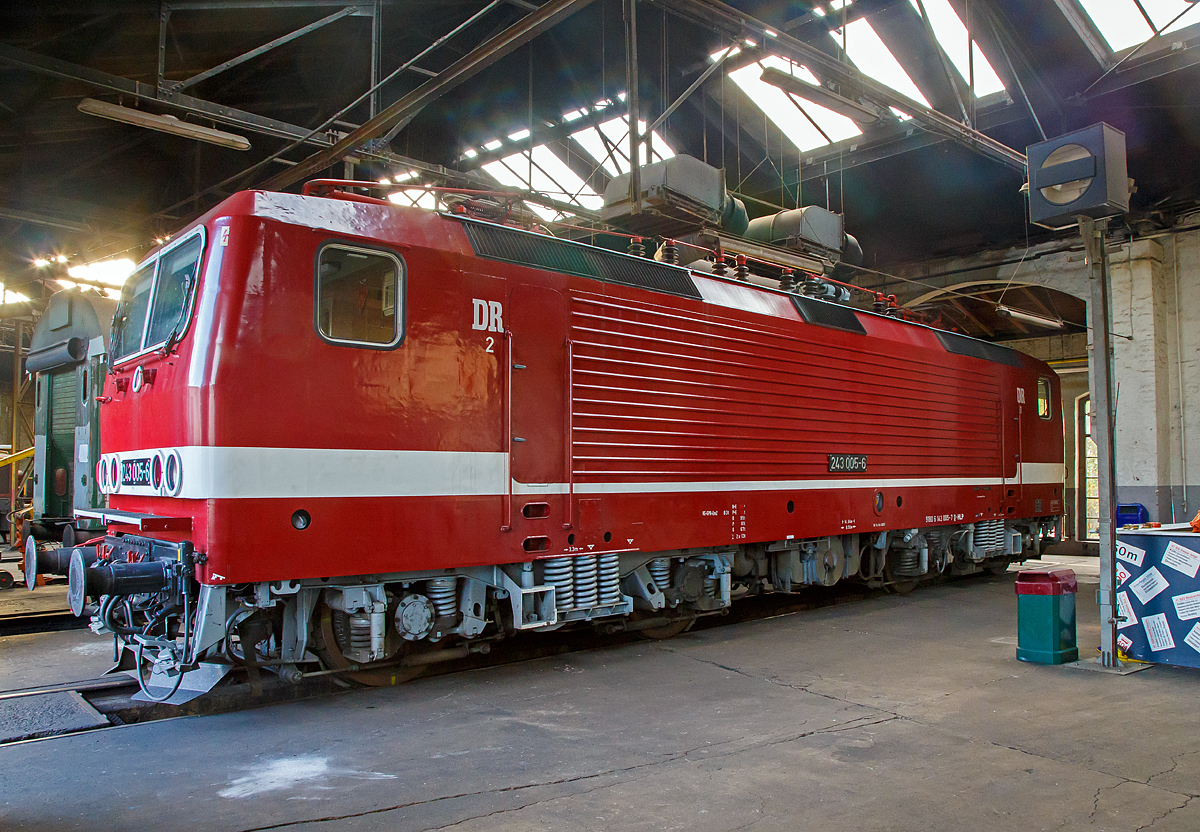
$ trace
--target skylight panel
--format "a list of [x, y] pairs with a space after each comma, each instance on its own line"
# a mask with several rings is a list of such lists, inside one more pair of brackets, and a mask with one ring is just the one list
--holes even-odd
[[800, 151], [806, 151], [845, 139], [861, 135], [861, 131], [850, 119], [803, 98], [803, 112], [794, 100], [781, 90], [762, 81], [760, 76], [764, 68], [776, 68], [815, 86], [819, 83], [814, 75], [806, 68], [781, 57], [773, 55], [729, 73], [729, 78], [735, 82]]
[[1096, 26], [1112, 51], [1118, 52], [1142, 42], [1152, 36], [1153, 31], [1132, 0], [1125, 2], [1118, 0], [1080, 0], [1080, 4]]
[[[930, 24], [939, 43], [965, 82], [969, 82], [971, 71], [970, 60], [968, 56], [968, 36], [966, 28], [948, 0], [922, 0]], [[1004, 86], [976, 42], [970, 42], [974, 63], [974, 95], [978, 97], [1005, 91]], [[910, 0], [913, 8], [920, 12], [917, 0]], [[1104, 3], [1113, 0], [1099, 0]]]
[[[629, 167], [628, 147], [629, 143], [628, 122], [627, 115], [605, 121], [596, 127], [590, 128], [571, 134], [571, 138], [578, 142], [593, 159], [612, 177], [628, 171]], [[657, 131], [651, 131], [651, 141], [650, 162], [657, 162], [675, 156], [674, 152]], [[640, 146], [641, 165], [647, 164], [646, 155], [646, 146], [644, 142]], [[645, 121], [639, 120], [639, 132], [645, 133], [647, 125]], [[609, 155], [609, 146], [615, 147], [614, 151]]]
[[[534, 175], [533, 189], [547, 193], [553, 193], [550, 189], [551, 185], [563, 194], [566, 201], [573, 202], [594, 210], [599, 210], [603, 204], [603, 198], [590, 187], [564, 162], [543, 144], [533, 148]], [[540, 184], [539, 175], [544, 176], [546, 188]]]
[[[529, 189], [526, 177], [516, 173], [503, 159], [484, 164], [482, 169], [503, 185], [520, 189]], [[558, 212], [540, 205], [525, 203], [528, 208], [547, 221], [554, 221], [558, 216]], [[524, 154], [515, 154], [507, 158], [519, 166], [524, 162], [527, 172], [529, 163], [524, 159]]]
[[394, 192], [388, 195], [388, 200], [395, 204], [406, 206], [410, 206], [433, 210], [437, 210], [437, 195], [429, 190], [413, 188]]
[[[1119, 52], [1140, 44], [1153, 36], [1154, 31], [1139, 10], [1133, 0], [1079, 0], [1081, 6], [1091, 19], [1113, 52]], [[1187, 9], [1196, 7], [1182, 0], [1142, 0], [1142, 6], [1153, 23], [1155, 29], [1161, 29]], [[1184, 15], [1167, 28], [1166, 32], [1172, 32], [1200, 22], [1200, 14], [1190, 13]]]
[[1193, 10], [1197, 7], [1193, 3], [1182, 0], [1141, 0], [1143, 7], [1154, 23], [1155, 28], [1163, 32], [1174, 32], [1200, 22], [1200, 14], [1193, 11], [1183, 15], [1173, 23], [1174, 19], [1186, 10]]
[[[485, 171], [503, 185], [538, 192], [559, 200], [599, 210], [604, 200], [544, 144], [533, 148], [532, 159], [529, 151], [523, 151], [483, 165]], [[567, 216], [557, 210], [529, 203], [529, 208], [548, 222]]]
[[[929, 107], [929, 103], [904, 69], [866, 19], [862, 18], [846, 25], [845, 50], [851, 61], [867, 76], [889, 87], [905, 97]], [[838, 43], [842, 44], [843, 36], [840, 29], [830, 33]]]

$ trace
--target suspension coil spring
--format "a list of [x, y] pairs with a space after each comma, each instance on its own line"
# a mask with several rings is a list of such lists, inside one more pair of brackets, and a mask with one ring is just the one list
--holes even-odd
[[349, 617], [349, 649], [354, 650], [369, 650], [371, 646], [371, 627], [370, 614], [363, 611], [353, 613]]
[[895, 574], [906, 576], [913, 576], [921, 574], [920, 559], [920, 551], [915, 548], [905, 548], [901, 549], [896, 549], [896, 563]]
[[672, 239], [666, 239], [663, 244], [661, 251], [662, 257], [662, 262], [673, 265], [679, 264], [679, 256], [676, 241]]
[[574, 591], [576, 606], [580, 608], [589, 608], [597, 605], [599, 591], [598, 580], [598, 565], [596, 555], [574, 557], [573, 565]]
[[671, 560], [668, 558], [658, 558], [649, 562], [648, 568], [658, 592], [664, 592], [671, 586], [670, 575]]
[[453, 616], [457, 613], [457, 578], [452, 576], [431, 579], [427, 581], [427, 595], [433, 604], [439, 618]]
[[947, 566], [950, 559], [947, 555], [943, 539], [943, 533], [939, 531], [924, 532], [924, 534], [928, 547], [930, 559], [930, 569], [939, 572], [944, 571]]
[[619, 603], [621, 599], [620, 582], [620, 557], [615, 552], [598, 556], [598, 569], [599, 601], [600, 605], [613, 605]]
[[712, 598], [717, 598], [719, 593], [720, 582], [718, 577], [706, 575], [704, 579], [703, 589], [705, 597]]
[[567, 557], [549, 559], [545, 561], [544, 574], [544, 582], [555, 587], [555, 607], [559, 610], [571, 609], [574, 605], [574, 587], [572, 569], [572, 558]]

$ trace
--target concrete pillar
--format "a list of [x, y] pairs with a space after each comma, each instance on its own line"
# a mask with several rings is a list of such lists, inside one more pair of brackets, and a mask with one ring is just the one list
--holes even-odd
[[1165, 247], [1164, 267], [1171, 310], [1168, 322], [1168, 375], [1172, 388], [1170, 426], [1172, 503], [1176, 522], [1191, 520], [1200, 508], [1200, 232], [1191, 231], [1174, 235]]
[[1113, 348], [1112, 366], [1116, 414], [1114, 430], [1118, 503], [1140, 503], [1146, 507], [1152, 520], [1169, 522], [1171, 518], [1171, 392], [1169, 342], [1173, 333], [1168, 325], [1174, 306], [1163, 266], [1163, 246], [1156, 240], [1138, 240], [1110, 253], [1110, 307]]

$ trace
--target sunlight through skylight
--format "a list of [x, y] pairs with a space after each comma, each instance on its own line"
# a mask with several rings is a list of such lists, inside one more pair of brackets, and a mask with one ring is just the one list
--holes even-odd
[[[611, 176], [627, 172], [629, 168], [628, 146], [629, 142], [628, 121], [627, 116], [621, 116], [601, 123], [597, 128], [593, 127], [571, 134], [571, 138], [580, 144], [594, 160]], [[650, 162], [657, 162], [675, 156], [674, 151], [656, 131], [652, 131], [651, 136]], [[645, 142], [640, 145], [640, 165], [647, 164]], [[645, 133], [647, 125], [645, 121], [639, 120], [639, 132]]]
[[[1081, 6], [1091, 19], [1111, 49], [1117, 52], [1136, 46], [1153, 36], [1153, 30], [1132, 0], [1079, 0]], [[1142, 5], [1158, 30], [1165, 26], [1186, 9], [1196, 7], [1183, 0], [1142, 0]], [[1165, 32], [1173, 32], [1200, 22], [1200, 13], [1190, 12], [1168, 27]]]
[[[971, 70], [967, 47], [968, 41], [967, 30], [948, 0], [922, 0], [935, 36], [952, 63], [965, 82], [969, 82]], [[971, 43], [974, 62], [974, 91], [976, 98], [1004, 91], [1004, 86], [975, 41]], [[910, 0], [911, 5], [920, 13], [917, 0]]]
[[[846, 25], [845, 51], [848, 56], [861, 72], [898, 93], [927, 107], [929, 103], [904, 69], [866, 19], [862, 18]], [[838, 44], [842, 44], [842, 30], [829, 32]]]
[[[598, 210], [603, 205], [603, 198], [592, 189], [568, 166], [545, 145], [539, 145], [532, 150], [532, 159], [529, 151], [523, 151], [484, 165], [482, 169], [503, 185], [534, 191], [563, 202], [577, 204], [587, 208]], [[530, 209], [547, 221], [554, 221], [566, 215], [554, 209], [528, 203]]]
[[803, 112], [798, 103], [780, 89], [760, 80], [764, 68], [776, 68], [813, 85], [819, 83], [814, 75], [805, 67], [778, 56], [773, 55], [729, 73], [730, 77], [801, 152], [806, 151], [845, 139], [861, 135], [861, 131], [852, 120], [802, 98]]
[[422, 189], [406, 189], [390, 193], [387, 199], [397, 205], [417, 207], [432, 210], [438, 209], [436, 194], [432, 192]]

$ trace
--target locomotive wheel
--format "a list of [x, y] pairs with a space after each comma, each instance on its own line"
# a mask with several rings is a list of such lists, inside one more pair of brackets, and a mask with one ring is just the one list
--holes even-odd
[[[339, 671], [354, 664], [343, 655], [335, 637], [331, 608], [322, 602], [316, 614], [313, 649], [327, 668]], [[403, 667], [398, 665], [391, 667], [384, 667], [366, 670], [337, 672], [337, 676], [366, 686], [379, 687], [399, 685], [418, 677], [424, 672], [425, 667]]]
[[661, 640], [673, 638], [687, 631], [694, 625], [696, 618], [692, 617], [679, 620], [657, 627], [636, 631], [638, 635], [648, 640]]
[[986, 564], [985, 567], [990, 574], [997, 577], [1002, 576], [1007, 573], [1010, 564], [1006, 561], [1001, 562], [994, 562]]

